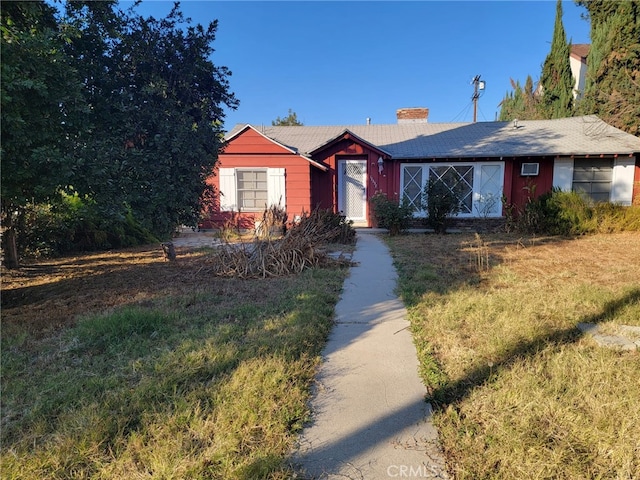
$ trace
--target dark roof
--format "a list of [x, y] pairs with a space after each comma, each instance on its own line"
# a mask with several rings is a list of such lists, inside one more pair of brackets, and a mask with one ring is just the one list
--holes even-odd
[[571, 51], [570, 53], [582, 59], [586, 60], [590, 50], [590, 44], [573, 44], [575, 45], [571, 45]]

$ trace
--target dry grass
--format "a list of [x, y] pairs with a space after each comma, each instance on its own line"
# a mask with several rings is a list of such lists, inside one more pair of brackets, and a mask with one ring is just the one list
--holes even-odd
[[177, 262], [165, 262], [159, 246], [149, 248], [80, 256], [32, 264], [19, 271], [2, 271], [2, 414], [0, 459], [3, 478], [39, 479], [202, 478], [220, 479], [287, 478], [291, 473], [285, 461], [297, 433], [306, 419], [309, 389], [347, 269], [306, 269], [302, 274], [263, 279], [222, 278], [207, 274], [201, 268], [210, 251], [178, 249]]
[[15, 325], [34, 334], [73, 325], [77, 316], [86, 312], [99, 311], [116, 306], [144, 303], [174, 293], [179, 293], [198, 286], [199, 282], [193, 274], [201, 262], [204, 252], [195, 252], [178, 249], [180, 257], [178, 262], [166, 262], [159, 246], [131, 249], [113, 252], [99, 253], [27, 263], [20, 270], [2, 270], [2, 294], [3, 328], [10, 329]]
[[525, 238], [505, 235], [476, 237], [465, 235], [436, 236], [422, 235], [389, 239], [401, 277], [401, 291], [408, 305], [423, 374], [437, 408], [436, 420], [454, 478], [536, 479], [541, 478], [640, 478], [640, 422], [640, 353], [604, 350], [575, 328], [578, 322], [640, 325], [640, 236], [637, 232], [575, 238]]

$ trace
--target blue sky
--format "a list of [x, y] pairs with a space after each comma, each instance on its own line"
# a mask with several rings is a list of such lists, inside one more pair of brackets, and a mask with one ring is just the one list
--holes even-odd
[[[478, 74], [487, 84], [479, 102], [478, 121], [493, 121], [506, 92], [511, 90], [510, 77], [524, 82], [529, 73], [537, 82], [552, 39], [556, 0], [520, 1], [353, 1], [285, 1], [182, 1], [182, 11], [196, 23], [206, 24], [217, 18], [219, 23], [213, 63], [228, 67], [233, 73], [230, 79], [231, 89], [240, 101], [239, 109], [226, 111], [225, 127], [230, 130], [236, 123], [269, 124], [278, 116], [285, 117], [291, 108], [305, 125], [341, 125], [364, 124], [369, 117], [374, 124], [396, 123], [396, 108], [425, 107], [430, 109], [429, 122], [471, 122], [473, 117], [471, 80]], [[589, 22], [580, 17], [587, 10], [565, 0], [563, 21], [568, 40], [574, 43], [589, 43]], [[137, 9], [142, 14], [163, 17], [171, 10], [172, 2], [147, 0]]]

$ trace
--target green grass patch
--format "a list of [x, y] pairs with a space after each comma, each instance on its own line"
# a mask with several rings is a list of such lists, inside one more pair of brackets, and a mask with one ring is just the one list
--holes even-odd
[[309, 391], [321, 350], [332, 325], [333, 312], [347, 269], [310, 269], [299, 275], [262, 280], [203, 279], [196, 289], [156, 297], [136, 306], [115, 307], [104, 313], [86, 315], [73, 327], [42, 337], [18, 330], [2, 337], [2, 477], [7, 479], [152, 478], [191, 478], [236, 479], [282, 478], [290, 474], [285, 459], [308, 414], [307, 405]]
[[407, 303], [423, 378], [436, 409], [435, 418], [450, 472], [455, 479], [637, 478], [640, 473], [640, 388], [640, 351], [623, 352], [601, 348], [588, 336], [583, 336], [576, 327], [578, 321], [610, 325], [637, 325], [640, 313], [640, 235], [634, 233], [582, 237], [578, 239], [521, 237], [501, 235], [482, 238], [483, 264], [477, 264], [478, 240], [470, 235], [418, 235], [388, 238], [399, 273], [399, 291]]

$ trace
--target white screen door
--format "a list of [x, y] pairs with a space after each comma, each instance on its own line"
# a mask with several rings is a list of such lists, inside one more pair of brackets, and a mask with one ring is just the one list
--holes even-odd
[[339, 208], [343, 213], [347, 219], [356, 222], [362, 222], [366, 221], [366, 160], [340, 160], [338, 166], [338, 200]]

